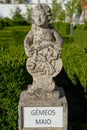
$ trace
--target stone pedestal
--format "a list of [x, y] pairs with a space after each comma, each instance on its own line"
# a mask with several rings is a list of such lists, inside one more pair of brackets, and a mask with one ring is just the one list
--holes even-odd
[[[59, 86], [58, 91], [49, 92], [44, 90], [38, 89], [36, 90], [32, 93], [31, 93], [27, 90], [28, 91], [23, 91], [20, 96], [19, 104], [18, 108], [19, 116], [19, 130], [67, 130], [67, 120], [68, 122], [67, 113], [67, 103], [65, 95], [63, 89], [60, 87]], [[25, 114], [25, 108], [29, 108], [29, 109], [31, 108], [32, 110], [36, 108], [40, 108], [38, 110], [41, 108], [44, 109], [42, 108], [47, 108], [47, 110], [45, 112], [44, 118], [45, 116], [47, 119], [48, 112], [49, 110], [49, 113], [50, 117], [49, 115], [50, 121], [51, 119], [57, 122], [57, 121], [61, 122], [62, 120], [62, 125], [57, 126], [59, 125], [56, 122], [56, 124], [55, 127], [53, 123], [53, 127], [50, 123], [49, 127], [44, 124], [44, 127], [41, 127], [41, 124], [40, 127], [29, 127], [25, 128], [25, 123], [24, 123], [25, 118], [30, 120], [26, 122], [29, 122], [31, 120], [31, 116], [30, 119], [28, 116], [30, 115], [26, 114], [26, 118], [24, 114]], [[53, 111], [55, 116], [54, 119], [51, 118], [52, 115], [53, 117], [52, 111]], [[61, 111], [62, 109], [62, 115], [59, 113], [61, 112], [58, 113], [59, 110], [60, 112]], [[37, 117], [38, 119], [38, 112], [36, 112]], [[34, 117], [33, 115], [33, 121], [36, 117], [36, 116]], [[57, 110], [58, 116], [57, 116], [56, 112]], [[61, 118], [60, 120], [60, 115], [61, 117]], [[43, 112], [42, 113], [43, 115]]]

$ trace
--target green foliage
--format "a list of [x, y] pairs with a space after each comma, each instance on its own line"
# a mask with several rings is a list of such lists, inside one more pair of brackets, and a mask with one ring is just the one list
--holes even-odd
[[57, 23], [53, 23], [55, 30], [59, 32], [62, 37], [64, 41], [64, 43], [70, 43], [74, 42], [74, 37], [70, 36], [70, 24], [69, 23], [59, 22], [55, 22]]
[[[1, 129], [10, 130], [17, 130], [18, 124], [17, 125], [18, 119], [18, 112], [17, 114], [18, 108], [18, 103], [19, 97], [21, 90], [22, 88], [23, 90], [23, 86], [26, 85], [26, 79], [29, 80], [26, 78], [30, 78], [29, 77], [26, 71], [25, 66], [25, 62], [26, 58], [23, 50], [23, 47], [19, 45], [18, 47], [17, 47], [13, 45], [6, 51], [5, 49], [3, 53], [3, 49], [1, 52], [0, 59], [0, 76], [1, 74], [0, 78], [1, 82], [0, 83], [0, 91], [1, 91], [0, 95], [0, 99], [3, 99], [1, 100], [0, 101], [0, 109], [4, 110], [5, 111], [5, 115], [4, 113], [0, 118], [0, 119], [3, 123], [0, 126]], [[6, 126], [8, 125], [8, 127], [4, 127]]]
[[28, 25], [27, 21], [23, 19], [21, 20], [13, 20], [13, 24], [14, 26], [21, 25]]
[[82, 11], [82, 7], [81, 0], [77, 0], [77, 10], [80, 15]]
[[21, 26], [22, 24], [24, 26], [25, 25], [29, 25], [29, 24], [24, 18], [22, 19], [12, 19], [14, 20], [7, 18], [2, 18], [0, 21], [0, 29], [4, 29], [2, 28], [7, 26], [8, 27], [13, 26], [11, 27], [19, 25]]
[[59, 21], [64, 22], [65, 20], [65, 16], [66, 18], [65, 14], [65, 10], [62, 10], [58, 16]]
[[2, 49], [6, 48], [3, 46], [10, 46], [10, 44], [16, 44], [14, 45], [22, 44], [25, 36], [28, 32], [30, 30], [31, 26], [16, 26], [18, 27], [15, 26], [13, 27], [5, 27], [3, 31], [2, 29], [0, 32], [0, 39], [1, 43], [0, 41], [0, 46]]
[[76, 30], [87, 30], [87, 24], [78, 24], [76, 28]]
[[56, 30], [62, 35], [66, 35], [70, 34], [70, 24], [68, 23], [58, 22], [53, 24]]
[[84, 53], [81, 49], [76, 46], [76, 44], [72, 43], [67, 43], [69, 44], [64, 44], [63, 50], [62, 51], [62, 55], [63, 65], [65, 70], [68, 75], [68, 76], [73, 83], [73, 84], [77, 84], [77, 78], [78, 78], [81, 84], [84, 88], [84, 89], [86, 93], [87, 78], [87, 57], [86, 53]]
[[74, 35], [74, 39], [75, 43], [76, 43], [81, 47], [87, 49], [87, 24], [83, 24], [85, 25], [78, 25], [75, 31]]
[[32, 8], [30, 8], [27, 4], [26, 6], [26, 12], [25, 17], [26, 15], [26, 21], [29, 23], [31, 23], [32, 19], [31, 21]]
[[79, 0], [71, 0], [69, 1], [65, 4], [67, 16], [70, 18], [68, 19], [71, 24], [73, 19], [73, 14], [76, 13], [76, 14], [80, 14], [82, 10], [81, 7], [81, 1]]
[[4, 26], [13, 26], [13, 22], [12, 19], [5, 17], [6, 18], [2, 18], [3, 22], [4, 22]]
[[[11, 28], [4, 28], [2, 35], [3, 39], [6, 37], [9, 40], [1, 40], [0, 43], [0, 100], [0, 112], [1, 110], [0, 117], [0, 129], [5, 130], [17, 130], [18, 128], [18, 103], [21, 90], [25, 88], [24, 87], [26, 88], [26, 85], [32, 82], [32, 80], [28, 73], [27, 72], [25, 66], [26, 60], [27, 58], [24, 51], [23, 43], [24, 39], [21, 40], [21, 45], [20, 42], [20, 38], [21, 38], [19, 34], [19, 40], [16, 42], [12, 42], [16, 40], [12, 38], [15, 37], [15, 33], [12, 34], [13, 29]], [[9, 39], [6, 35], [7, 33], [9, 37], [14, 34], [14, 35], [13, 37], [10, 37], [13, 39]], [[22, 30], [24, 28], [18, 27], [18, 29]], [[26, 34], [29, 27], [27, 30], [26, 26], [25, 28]], [[22, 34], [22, 31], [21, 33], [24, 38], [25, 33]]]
[[74, 37], [73, 37], [69, 35], [62, 35], [62, 37], [64, 41], [64, 43], [74, 43]]
[[0, 29], [3, 29], [4, 27], [4, 21], [2, 20], [0, 20]]
[[58, 22], [58, 16], [61, 12], [62, 11], [62, 7], [61, 3], [57, 3], [57, 0], [53, 0], [52, 5], [52, 19], [55, 23], [56, 19]]
[[12, 32], [12, 38], [13, 40], [15, 45], [18, 45], [18, 41], [20, 45], [22, 42], [23, 44], [23, 41], [27, 33], [30, 29], [30, 27], [29, 27], [24, 30], [22, 29], [24, 28], [19, 29], [20, 27], [19, 28], [15, 27]]
[[21, 13], [21, 9], [18, 7], [17, 6], [14, 12], [12, 10], [12, 19], [15, 20], [24, 20], [24, 19]]

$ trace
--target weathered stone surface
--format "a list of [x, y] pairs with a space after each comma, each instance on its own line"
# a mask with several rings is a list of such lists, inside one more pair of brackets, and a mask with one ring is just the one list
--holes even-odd
[[55, 86], [55, 84], [52, 79], [54, 77], [61, 71], [62, 65], [62, 61], [60, 58], [60, 54], [63, 42], [63, 41], [58, 32], [56, 32], [52, 25], [53, 24], [49, 24], [51, 20], [52, 15], [51, 10], [49, 6], [45, 4], [38, 4], [33, 10], [32, 18], [34, 21], [34, 25], [33, 23], [31, 29], [25, 38], [24, 43], [25, 52], [28, 57], [29, 57], [26, 63], [26, 67], [28, 72], [33, 76], [33, 83], [32, 88], [29, 88], [29, 91], [32, 92], [36, 89], [38, 88], [42, 88], [42, 89], [51, 91], [54, 90]]
[[[63, 89], [60, 87], [59, 86], [58, 91], [48, 92], [50, 91], [43, 91], [43, 89], [38, 89], [36, 90], [32, 93], [31, 93], [27, 91], [23, 91], [21, 94], [19, 102], [19, 130], [31, 130], [31, 128], [23, 128], [23, 107], [49, 107], [50, 110], [50, 107], [63, 107], [63, 127], [61, 128], [56, 128], [56, 125], [55, 128], [43, 128], [47, 130], [49, 129], [49, 130], [53, 129], [54, 130], [67, 130], [67, 103], [64, 93]], [[38, 130], [41, 128], [34, 128]], [[43, 129], [42, 127], [41, 130]]]
[[[33, 13], [32, 17], [34, 21], [34, 25], [33, 23], [30, 31], [25, 38], [24, 43], [25, 52], [28, 57], [26, 64], [27, 71], [33, 76], [33, 83], [30, 87], [29, 85], [27, 90], [22, 92], [20, 96], [19, 104], [18, 108], [19, 116], [19, 130], [43, 130], [41, 129], [48, 130], [67, 130], [67, 103], [65, 95], [63, 89], [59, 87], [57, 87], [53, 81], [53, 77], [55, 77], [61, 71], [62, 67], [62, 61], [60, 58], [60, 54], [63, 42], [62, 38], [60, 37], [59, 32], [58, 34], [50, 23], [52, 15], [51, 10], [49, 6], [45, 4], [39, 4], [33, 9]], [[29, 127], [28, 119], [30, 118], [29, 114], [30, 110], [29, 108], [27, 112], [25, 109], [27, 109], [24, 107], [32, 107], [30, 108], [37, 107], [45, 107], [50, 109], [52, 107], [59, 107], [59, 111], [61, 106], [61, 112], [57, 111], [57, 114], [56, 114], [58, 118], [60, 123], [60, 126], [57, 122], [57, 127], [55, 126], [55, 128], [50, 126], [49, 128], [49, 126], [45, 128], [39, 126], [38, 128], [23, 128], [25, 127]], [[58, 117], [58, 115], [60, 112], [60, 116]], [[27, 115], [28, 113], [28, 117], [23, 115]], [[26, 114], [24, 114], [24, 109], [25, 111]], [[53, 119], [54, 123], [55, 124], [55, 121]], [[60, 122], [60, 118], [61, 118], [61, 122]], [[23, 121], [26, 121], [26, 124], [25, 122]], [[33, 122], [32, 120], [31, 124]], [[24, 119], [25, 116], [25, 120]]]
[[62, 105], [65, 101], [65, 95], [63, 90], [60, 86], [58, 89], [58, 91], [48, 92], [50, 91], [43, 91], [43, 89], [38, 89], [33, 92], [34, 93], [31, 93], [28, 91], [27, 90], [22, 92], [20, 96], [19, 107], [20, 105], [23, 106], [31, 106], [29, 107], [36, 106], [40, 106], [38, 107], [43, 106], [49, 106], [47, 107], [52, 106], [58, 106], [56, 105], [61, 106], [62, 106]]
[[61, 128], [24, 128], [21, 130], [64, 130]]

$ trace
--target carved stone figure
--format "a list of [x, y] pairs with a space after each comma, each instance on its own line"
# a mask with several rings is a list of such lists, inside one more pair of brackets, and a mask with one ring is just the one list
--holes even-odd
[[53, 77], [55, 77], [61, 70], [62, 66], [62, 62], [60, 58], [60, 54], [63, 43], [63, 41], [59, 34], [55, 30], [50, 22], [51, 22], [52, 15], [51, 10], [49, 6], [45, 4], [39, 4], [34, 7], [32, 15], [32, 18], [34, 22], [32, 25], [31, 29], [25, 38], [24, 43], [25, 52], [28, 57], [28, 59], [26, 63], [26, 67], [28, 72], [33, 76], [33, 82], [32, 87], [29, 88], [30, 93], [31, 92], [33, 92], [37, 89], [40, 88], [44, 90], [51, 91], [53, 91], [55, 88], [55, 84], [53, 81]]

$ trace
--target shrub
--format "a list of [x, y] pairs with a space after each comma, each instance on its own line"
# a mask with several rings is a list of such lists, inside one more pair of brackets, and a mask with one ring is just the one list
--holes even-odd
[[0, 20], [0, 29], [3, 29], [4, 27], [4, 21], [2, 20]]
[[87, 49], [87, 24], [83, 24], [85, 25], [78, 25], [74, 33], [74, 39], [75, 43], [76, 43], [81, 47]]
[[73, 43], [74, 41], [74, 37], [73, 37], [69, 35], [63, 35], [62, 37], [64, 41], [64, 43]]
[[85, 30], [75, 30], [74, 37], [75, 44], [76, 42], [80, 47], [85, 48], [87, 49], [87, 31]]
[[77, 78], [83, 87], [86, 93], [87, 78], [87, 73], [86, 75], [87, 69], [87, 55], [79, 48], [74, 44], [72, 43], [67, 43], [69, 44], [64, 44], [64, 46], [62, 52], [62, 57], [64, 68], [69, 77], [73, 84], [77, 84], [78, 80], [77, 82]]
[[13, 24], [12, 20], [6, 17], [7, 18], [2, 18], [2, 19], [4, 22], [4, 26], [13, 26]]
[[5, 130], [17, 130], [18, 126], [18, 103], [20, 95], [21, 90], [24, 89], [24, 85], [26, 89], [26, 84], [30, 83], [31, 82], [31, 78], [27, 72], [25, 66], [25, 62], [26, 58], [23, 47], [19, 45], [18, 47], [14, 45], [10, 45], [12, 46], [7, 50], [1, 51], [0, 58], [0, 90], [0, 110], [2, 110], [2, 112], [0, 118], [1, 126], [0, 124], [0, 129]]
[[[3, 99], [1, 100], [0, 101], [0, 129], [5, 130], [17, 130], [18, 128], [18, 103], [20, 95], [21, 90], [25, 89], [27, 87], [25, 86], [29, 84], [33, 81], [32, 80], [31, 76], [27, 73], [25, 65], [26, 59], [26, 57], [23, 46], [23, 38], [20, 45], [20, 40], [19, 40], [18, 39], [16, 44], [15, 39], [18, 34], [20, 39], [21, 39], [21, 35], [22, 36], [24, 37], [29, 30], [29, 28], [27, 27], [22, 27], [18, 26], [20, 27], [7, 27], [0, 31], [1, 36], [0, 41], [0, 99]], [[13, 31], [19, 31], [17, 35], [16, 32]], [[23, 31], [24, 29], [24, 33]]]
[[70, 24], [68, 23], [56, 22], [58, 23], [53, 23], [54, 26], [57, 31], [62, 35], [69, 35], [70, 33]]
[[21, 44], [23, 43], [25, 37], [29, 30], [30, 30], [31, 26], [26, 26], [28, 27], [24, 28], [20, 26], [18, 27], [14, 27], [12, 31], [12, 38], [15, 45], [18, 45], [18, 43]]
[[13, 20], [13, 24], [14, 26], [21, 25], [28, 25], [27, 21], [23, 20]]
[[31, 24], [27, 23], [27, 21], [23, 19], [21, 20], [13, 20], [9, 18], [5, 17], [7, 18], [2, 18], [0, 21], [1, 21], [1, 25], [3, 21], [3, 25], [6, 27], [13, 26], [15, 26], [20, 25], [18, 26], [23, 25], [29, 25]]
[[80, 24], [75, 28], [78, 30], [87, 30], [87, 24]]

